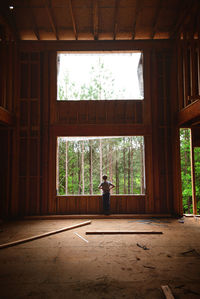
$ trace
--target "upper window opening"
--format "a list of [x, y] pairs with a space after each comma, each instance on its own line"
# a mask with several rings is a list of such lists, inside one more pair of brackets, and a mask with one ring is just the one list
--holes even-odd
[[143, 61], [141, 52], [121, 53], [115, 53], [58, 53], [57, 58], [57, 100], [117, 100], [141, 100], [144, 98], [143, 77]]

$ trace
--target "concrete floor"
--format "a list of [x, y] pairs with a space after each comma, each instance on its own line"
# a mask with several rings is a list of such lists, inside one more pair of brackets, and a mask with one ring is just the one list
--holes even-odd
[[[12, 247], [0, 250], [0, 298], [55, 298], [90, 299], [147, 298], [152, 299], [165, 298], [160, 285], [169, 285], [175, 298], [200, 298], [200, 219], [185, 218], [183, 224], [176, 219], [96, 219], [89, 225]], [[80, 219], [63, 220], [31, 220], [10, 222], [1, 224], [0, 240], [1, 244], [43, 233], [85, 221]], [[85, 235], [85, 230], [102, 230], [149, 230], [162, 231], [164, 235]], [[77, 233], [90, 242], [87, 243], [74, 233]], [[137, 245], [145, 245], [148, 249], [147, 251]]]

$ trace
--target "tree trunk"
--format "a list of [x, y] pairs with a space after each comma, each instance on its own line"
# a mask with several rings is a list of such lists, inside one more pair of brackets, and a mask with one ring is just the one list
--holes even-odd
[[85, 185], [84, 178], [84, 141], [82, 141], [82, 161], [81, 165], [82, 173], [82, 194], [84, 194]]
[[131, 150], [129, 145], [128, 154], [128, 194], [130, 194], [130, 173], [131, 165], [131, 161], [130, 157], [132, 156], [130, 154]]
[[133, 189], [133, 176], [134, 178], [133, 173], [133, 149], [131, 145], [130, 161], [131, 159], [130, 164], [130, 184], [131, 188], [130, 186], [131, 192], [131, 194], [134, 194]]
[[143, 143], [141, 139], [140, 144], [140, 149], [141, 165], [141, 194], [144, 194], [145, 193], [144, 184], [144, 156]]
[[[112, 165], [112, 146], [113, 145], [109, 144], [109, 179], [112, 183], [113, 178]], [[112, 195], [112, 190], [110, 192]]]
[[93, 172], [92, 157], [92, 140], [90, 140], [89, 143], [89, 157], [90, 173], [90, 194], [93, 194]]
[[[74, 194], [74, 166], [75, 166], [73, 161], [72, 164], [72, 194]], [[74, 143], [72, 143], [72, 158], [74, 154]]]
[[65, 150], [66, 148], [65, 158], [66, 156], [65, 165], [65, 193], [67, 196], [68, 192], [68, 142], [66, 139], [66, 143]]
[[127, 192], [126, 189], [126, 152], [125, 143], [124, 141], [123, 155], [123, 162], [124, 176], [124, 194], [128, 193]]
[[100, 183], [102, 180], [103, 172], [102, 168], [103, 162], [103, 160], [102, 157], [103, 159], [102, 154], [102, 141], [100, 138], [99, 142], [99, 146], [100, 156]]
[[116, 155], [115, 169], [116, 183], [116, 194], [119, 194], [119, 181], [118, 166], [118, 154], [117, 149], [115, 153]]
[[57, 138], [57, 150], [56, 165], [56, 192], [58, 196], [59, 194], [59, 138]]
[[80, 146], [79, 145], [81, 144], [78, 144], [78, 194], [81, 194], [81, 168], [80, 153]]

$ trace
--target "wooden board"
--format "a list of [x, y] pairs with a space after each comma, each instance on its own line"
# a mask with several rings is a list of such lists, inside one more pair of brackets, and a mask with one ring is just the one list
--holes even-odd
[[165, 295], [165, 298], [168, 299], [174, 299], [174, 297], [168, 285], [163, 285], [165, 286], [161, 286], [162, 289]]
[[163, 234], [162, 232], [158, 231], [142, 231], [126, 230], [112, 230], [104, 231], [99, 230], [95, 231], [87, 231], [84, 233], [88, 235], [91, 234], [89, 235], [96, 234], [94, 235], [99, 234]]
[[13, 246], [27, 242], [31, 241], [48, 236], [59, 233], [65, 231], [80, 227], [81, 226], [87, 225], [91, 223], [91, 221], [88, 221], [81, 223], [70, 226], [60, 229], [49, 232], [42, 234], [38, 235], [28, 238], [15, 241], [7, 243], [0, 245], [0, 249], [2, 249]]

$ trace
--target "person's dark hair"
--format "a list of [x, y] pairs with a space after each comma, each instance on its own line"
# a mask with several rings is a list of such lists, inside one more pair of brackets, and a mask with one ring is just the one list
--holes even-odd
[[105, 176], [104, 174], [102, 178], [104, 179], [102, 180], [104, 180], [108, 179], [107, 178], [106, 174]]

